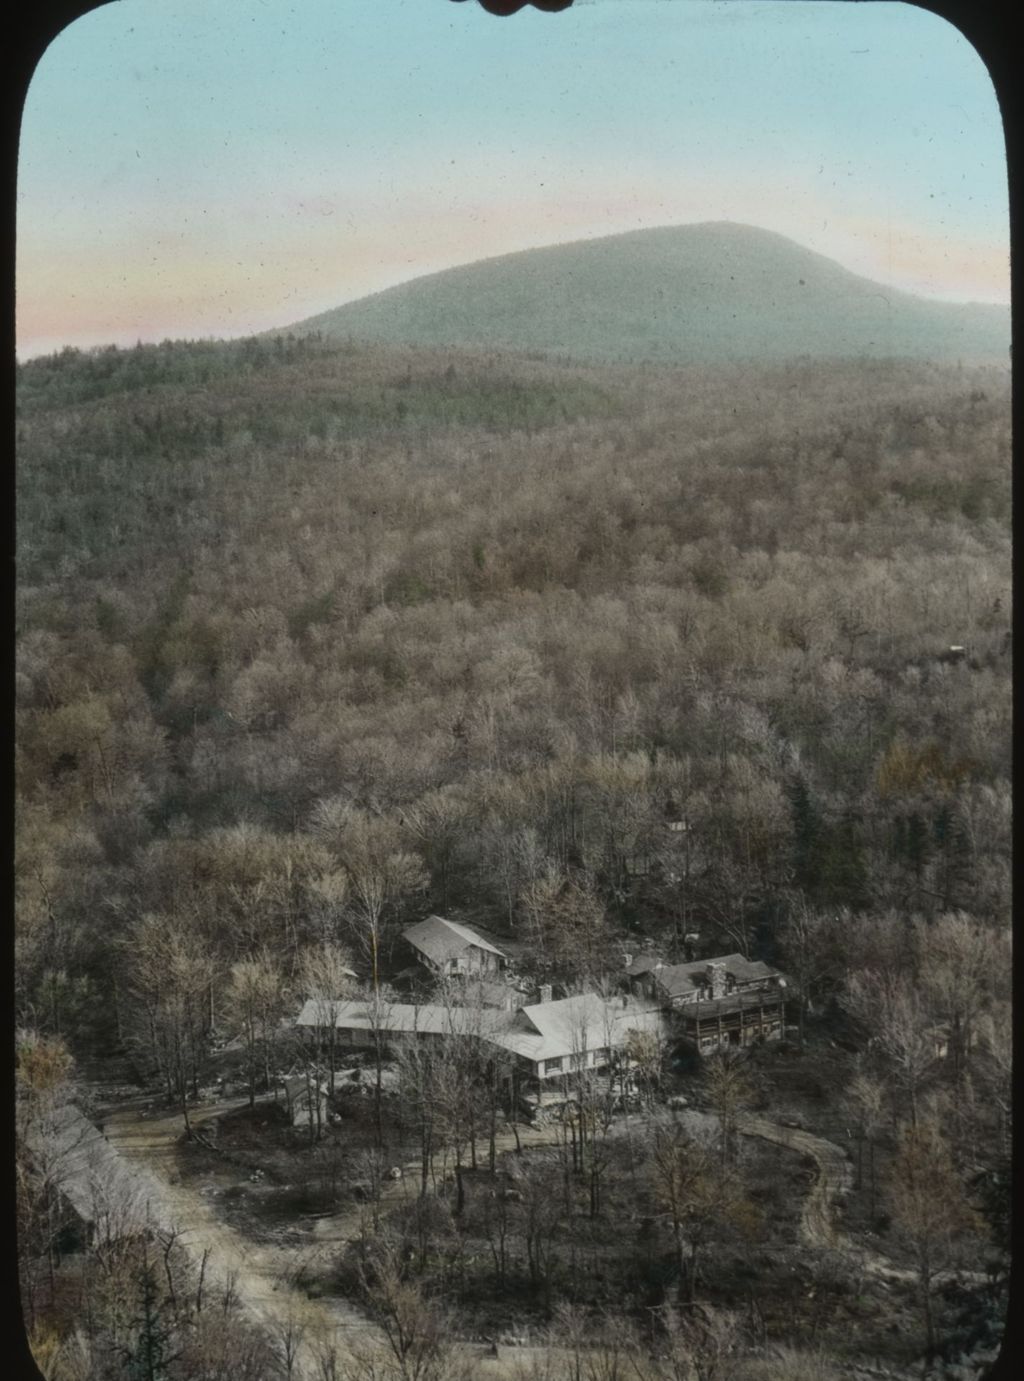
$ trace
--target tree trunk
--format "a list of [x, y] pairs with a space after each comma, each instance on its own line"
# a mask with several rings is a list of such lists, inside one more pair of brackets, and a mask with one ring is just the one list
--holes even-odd
[[926, 1369], [934, 1355], [935, 1347], [934, 1321], [933, 1317], [931, 1293], [931, 1273], [930, 1262], [926, 1257], [920, 1264], [920, 1276], [923, 1308], [926, 1331]]
[[497, 1074], [492, 1072], [492, 1087], [490, 1103], [490, 1114], [488, 1157], [489, 1173], [494, 1176], [496, 1168], [496, 1132], [498, 1093], [497, 1084]]
[[567, 1126], [563, 1121], [563, 1182], [565, 1202], [565, 1210], [568, 1217], [572, 1219], [572, 1203], [571, 1180], [568, 1139], [569, 1135]]
[[249, 1106], [251, 1110], [255, 1107], [256, 1055], [254, 1034], [251, 1029], [247, 1034], [247, 1041], [248, 1049], [247, 1053], [249, 1093]]
[[421, 1199], [425, 1199], [428, 1185], [431, 1157], [430, 1153], [431, 1147], [431, 1125], [425, 1116], [421, 1119]]
[[376, 1053], [375, 1104], [375, 1134], [376, 1148], [380, 1153], [383, 1149], [382, 1098], [382, 1053], [378, 1039]]

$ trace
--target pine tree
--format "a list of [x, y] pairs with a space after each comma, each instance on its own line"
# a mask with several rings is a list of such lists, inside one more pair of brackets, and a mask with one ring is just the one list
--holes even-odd
[[139, 1280], [139, 1312], [132, 1322], [136, 1330], [134, 1345], [125, 1351], [125, 1375], [132, 1381], [160, 1381], [170, 1375], [170, 1365], [177, 1357], [168, 1350], [173, 1336], [173, 1328], [165, 1319], [155, 1269], [146, 1257], [143, 1263]]

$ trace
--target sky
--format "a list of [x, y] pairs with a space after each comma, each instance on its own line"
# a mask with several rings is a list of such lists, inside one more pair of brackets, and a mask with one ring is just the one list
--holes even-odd
[[1008, 302], [1009, 236], [1004, 142], [995, 94], [983, 63], [961, 34], [941, 18], [903, 3], [848, 4], [832, 0], [581, 0], [558, 14], [525, 9], [505, 20], [448, 0], [117, 0], [76, 20], [47, 48], [33, 77], [23, 113], [18, 175], [17, 334], [20, 359], [61, 348], [188, 337], [237, 336], [282, 326], [422, 274], [513, 251], [653, 226], [728, 219], [775, 230], [867, 277], [932, 298]]

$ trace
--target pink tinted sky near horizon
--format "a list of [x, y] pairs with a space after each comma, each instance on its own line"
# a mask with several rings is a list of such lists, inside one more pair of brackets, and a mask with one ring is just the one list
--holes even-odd
[[20, 358], [60, 348], [187, 336], [236, 336], [289, 323], [425, 273], [513, 251], [650, 226], [726, 219], [764, 226], [889, 286], [947, 300], [1009, 301], [1009, 231], [1004, 144], [996, 99], [983, 62], [951, 25], [910, 5], [685, 0], [585, 0], [555, 15], [527, 8], [506, 21], [446, 0], [232, 0], [118, 0], [75, 21], [47, 50], [32, 81], [23, 116], [18, 186], [17, 325]]

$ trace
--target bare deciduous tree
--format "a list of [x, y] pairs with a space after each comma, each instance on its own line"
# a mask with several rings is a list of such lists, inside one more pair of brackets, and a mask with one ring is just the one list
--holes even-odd
[[250, 1107], [254, 1106], [258, 1079], [260, 1075], [265, 1090], [270, 1088], [270, 1061], [274, 1038], [285, 1010], [286, 990], [280, 969], [269, 952], [263, 949], [252, 958], [239, 961], [232, 968], [225, 996], [228, 1016], [233, 1032], [242, 1035], [246, 1053]]
[[915, 933], [921, 979], [925, 994], [949, 1032], [949, 1050], [955, 1082], [959, 1083], [970, 1055], [979, 1015], [1009, 969], [1009, 935], [958, 911], [940, 916], [932, 923], [916, 922]]
[[296, 980], [303, 995], [313, 1002], [318, 1032], [326, 1047], [328, 1058], [328, 1080], [331, 1097], [335, 1092], [335, 1077], [337, 1066], [338, 1031], [337, 1017], [338, 1003], [353, 991], [355, 982], [350, 965], [349, 955], [343, 947], [329, 940], [323, 940], [300, 951]]
[[861, 970], [851, 975], [842, 999], [844, 1005], [864, 1026], [870, 1043], [880, 1052], [890, 1077], [907, 1102], [912, 1122], [916, 1122], [920, 1095], [937, 1054], [934, 1024], [919, 988], [912, 978]]
[[187, 1133], [191, 1135], [188, 1106], [190, 1098], [198, 1098], [200, 1075], [207, 1056], [211, 1031], [209, 996], [213, 960], [208, 948], [190, 926], [176, 918], [150, 915], [137, 922], [126, 937], [123, 948], [129, 998], [135, 1006], [134, 1044], [146, 1052], [163, 1079], [169, 1101], [179, 1103]]
[[884, 1085], [880, 1081], [861, 1071], [854, 1077], [845, 1093], [845, 1101], [858, 1132], [858, 1187], [862, 1189], [864, 1184], [863, 1147], [866, 1140], [869, 1150], [870, 1178], [870, 1210], [873, 1218], [876, 1205], [875, 1149], [876, 1139], [884, 1123], [885, 1116], [886, 1096]]
[[676, 1251], [680, 1300], [695, 1300], [700, 1254], [717, 1233], [728, 1227], [749, 1231], [756, 1225], [756, 1214], [735, 1172], [712, 1154], [709, 1147], [677, 1126], [662, 1126], [655, 1132], [650, 1171], [652, 1188], [670, 1221]]
[[420, 859], [405, 847], [401, 827], [395, 820], [359, 809], [344, 801], [333, 799], [320, 802], [314, 814], [313, 831], [337, 856], [349, 880], [354, 939], [368, 956], [373, 989], [379, 987], [381, 952], [386, 923], [393, 912], [408, 895], [423, 888], [427, 881]]
[[454, 1381], [461, 1369], [449, 1319], [440, 1305], [428, 1299], [420, 1285], [402, 1270], [400, 1243], [387, 1237], [379, 1237], [362, 1272], [362, 1294], [384, 1334], [385, 1346], [371, 1344], [354, 1348], [354, 1375], [372, 1381]]
[[734, 1159], [739, 1114], [754, 1099], [754, 1089], [741, 1057], [720, 1049], [705, 1059], [703, 1070], [705, 1087], [710, 1104], [719, 1121], [719, 1138], [721, 1161], [724, 1166]]
[[951, 1259], [957, 1241], [969, 1233], [979, 1233], [982, 1228], [981, 1220], [968, 1203], [962, 1183], [937, 1122], [922, 1119], [903, 1130], [891, 1169], [887, 1193], [895, 1223], [906, 1238], [915, 1256], [928, 1357], [933, 1355], [937, 1341], [933, 1305], [933, 1285], [936, 1272]]

